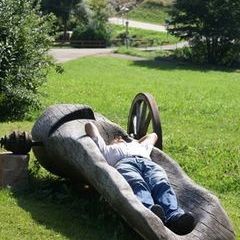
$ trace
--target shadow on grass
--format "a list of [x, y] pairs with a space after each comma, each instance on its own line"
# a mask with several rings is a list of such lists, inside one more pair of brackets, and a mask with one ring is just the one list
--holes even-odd
[[170, 70], [186, 70], [202, 72], [215, 71], [225, 72], [229, 73], [234, 72], [240, 72], [240, 68], [230, 68], [218, 66], [207, 64], [194, 64], [190, 62], [181, 59], [177, 59], [170, 56], [171, 57], [157, 57], [153, 59], [141, 60], [133, 61], [133, 65], [136, 66], [143, 67], [151, 69], [156, 69], [169, 71]]
[[40, 180], [34, 179], [34, 184], [30, 186], [27, 190], [15, 191], [14, 195], [17, 200], [19, 206], [31, 214], [31, 216], [37, 224], [57, 234], [59, 233], [68, 239], [75, 240], [83, 239], [88, 240], [116, 240], [114, 239], [123, 240], [141, 240], [142, 238], [129, 227], [109, 206], [96, 191], [77, 187], [65, 180], [57, 179], [56, 180], [50, 179]]

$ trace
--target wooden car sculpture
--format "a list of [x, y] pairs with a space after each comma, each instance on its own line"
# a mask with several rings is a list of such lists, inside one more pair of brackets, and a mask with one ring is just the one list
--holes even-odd
[[[32, 138], [28, 142], [40, 164], [49, 171], [59, 176], [64, 177], [83, 184], [88, 183], [95, 188], [122, 217], [126, 220], [128, 224], [146, 240], [176, 240], [180, 239], [193, 240], [232, 240], [236, 238], [230, 222], [217, 197], [202, 187], [197, 185], [185, 174], [176, 161], [172, 159], [162, 151], [162, 134], [160, 120], [157, 105], [153, 98], [150, 94], [142, 93], [138, 93], [134, 99], [130, 111], [128, 122], [128, 131], [126, 132], [121, 128], [100, 114], [92, 111], [90, 107], [83, 105], [60, 104], [49, 107], [36, 122], [32, 130]], [[149, 127], [158, 134], [159, 139], [151, 155], [152, 160], [163, 167], [166, 171], [170, 181], [177, 195], [180, 206], [187, 211], [191, 211], [196, 217], [197, 224], [194, 230], [189, 234], [182, 236], [178, 236], [165, 227], [161, 220], [149, 210], [143, 206], [133, 193], [130, 187], [123, 177], [112, 167], [108, 164], [91, 138], [86, 135], [84, 126], [87, 121], [93, 121], [96, 125], [105, 141], [109, 144], [115, 135], [120, 135], [124, 138], [132, 137], [138, 139], [145, 135]]]

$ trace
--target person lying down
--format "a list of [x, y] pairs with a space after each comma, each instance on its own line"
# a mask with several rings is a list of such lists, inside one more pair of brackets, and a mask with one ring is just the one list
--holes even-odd
[[85, 128], [86, 133], [96, 144], [108, 163], [110, 165], [117, 169], [119, 173], [123, 176], [131, 187], [134, 193], [144, 206], [148, 208], [161, 219], [165, 226], [178, 235], [184, 235], [189, 233], [195, 228], [195, 218], [191, 212], [185, 212], [182, 208], [178, 206], [176, 195], [168, 180], [167, 174], [163, 168], [151, 160], [150, 155], [153, 147], [157, 140], [157, 135], [154, 133], [149, 134], [138, 140], [134, 140], [127, 142], [120, 136], [116, 136], [112, 142], [108, 145], [106, 145], [97, 128], [93, 123], [86, 123]]

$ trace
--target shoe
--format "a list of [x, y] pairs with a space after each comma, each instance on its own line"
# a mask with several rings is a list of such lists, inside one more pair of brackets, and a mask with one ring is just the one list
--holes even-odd
[[165, 215], [163, 209], [160, 205], [155, 204], [151, 206], [150, 209], [152, 212], [162, 220], [162, 222], [165, 222]]
[[193, 213], [188, 212], [187, 213], [181, 214], [178, 215], [173, 217], [173, 219], [169, 219], [165, 224], [170, 230], [179, 235], [185, 235], [189, 233], [194, 229], [195, 225], [195, 220], [192, 214]]

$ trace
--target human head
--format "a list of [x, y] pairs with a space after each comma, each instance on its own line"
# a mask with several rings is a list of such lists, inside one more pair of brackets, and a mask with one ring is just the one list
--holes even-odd
[[115, 135], [113, 139], [110, 143], [111, 144], [117, 144], [123, 142], [125, 142], [123, 138], [121, 138], [123, 137], [119, 135]]

